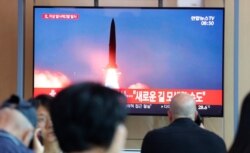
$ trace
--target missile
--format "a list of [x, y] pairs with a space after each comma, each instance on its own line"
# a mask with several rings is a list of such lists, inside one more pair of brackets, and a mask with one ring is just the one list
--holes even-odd
[[115, 22], [113, 18], [111, 22], [110, 33], [109, 48], [109, 62], [107, 67], [110, 68], [117, 68], [116, 59], [116, 39], [115, 26]]

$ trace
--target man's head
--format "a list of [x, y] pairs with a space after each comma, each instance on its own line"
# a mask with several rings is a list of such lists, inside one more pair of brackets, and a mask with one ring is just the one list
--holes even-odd
[[0, 129], [2, 129], [8, 132], [16, 137], [23, 142], [24, 145], [28, 146], [30, 142], [33, 135], [33, 131], [37, 121], [36, 112], [35, 108], [29, 103], [25, 100], [21, 100], [18, 96], [14, 95], [11, 95], [8, 99], [4, 101], [0, 108]]
[[8, 99], [3, 102], [2, 106], [0, 106], [0, 108], [11, 108], [15, 109], [24, 115], [29, 122], [34, 127], [36, 127], [37, 121], [36, 110], [34, 106], [29, 102], [25, 100], [20, 98], [16, 95], [11, 95]]
[[0, 111], [0, 129], [4, 130], [17, 138], [25, 145], [28, 146], [33, 136], [33, 131], [34, 127], [33, 126], [25, 116], [19, 111], [13, 108], [2, 108]]
[[168, 113], [170, 121], [172, 122], [173, 121], [176, 119], [181, 118], [189, 118], [193, 120], [195, 119], [197, 113], [196, 108], [196, 104], [192, 96], [188, 94], [182, 93], [175, 95], [172, 99], [170, 104], [170, 108]]
[[114, 145], [111, 145], [113, 138], [118, 139], [116, 134], [118, 129], [118, 135], [122, 128], [121, 128], [125, 119], [126, 113], [125, 107], [126, 99], [122, 94], [117, 91], [108, 88], [96, 83], [87, 82], [73, 85], [66, 88], [56, 95], [53, 102], [51, 104], [51, 114], [52, 120], [54, 127], [55, 133], [58, 139], [60, 146], [63, 151], [67, 152], [82, 151], [86, 151], [95, 149], [99, 148], [105, 150], [107, 150]]

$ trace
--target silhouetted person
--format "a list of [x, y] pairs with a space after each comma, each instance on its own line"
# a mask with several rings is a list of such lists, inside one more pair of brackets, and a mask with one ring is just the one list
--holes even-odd
[[153, 130], [147, 133], [143, 140], [142, 148], [140, 153], [226, 153], [226, 149], [224, 141], [220, 137], [213, 133], [204, 129], [199, 127], [194, 121], [197, 114], [196, 108], [196, 104], [192, 96], [184, 93], [180, 93], [173, 97], [170, 103], [170, 108], [168, 112], [168, 116], [171, 123], [170, 125], [162, 128]]
[[96, 153], [102, 152], [101, 153], [109, 152], [107, 153], [119, 153], [123, 146], [124, 145], [127, 133], [126, 129], [123, 123], [125, 119], [126, 113], [125, 105], [126, 99], [124, 95], [119, 92], [96, 83], [88, 82], [73, 85], [66, 88], [57, 94], [52, 103], [51, 108], [51, 115], [55, 133], [58, 139], [61, 149], [65, 152], [69, 153], [74, 152], [83, 153], [87, 152]]
[[240, 119], [237, 132], [235, 138], [235, 139], [229, 151], [229, 153], [250, 153], [250, 93], [248, 93], [244, 100], [242, 104], [241, 110]]

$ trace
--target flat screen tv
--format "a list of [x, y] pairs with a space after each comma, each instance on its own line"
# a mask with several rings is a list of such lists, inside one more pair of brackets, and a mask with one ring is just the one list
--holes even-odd
[[118, 90], [126, 95], [128, 99], [127, 107], [130, 114], [137, 115], [167, 115], [167, 111], [171, 98], [178, 93], [182, 92], [187, 93], [192, 95], [196, 101], [198, 110], [202, 116], [223, 116], [223, 69], [224, 47], [224, 8], [143, 8], [121, 7], [34, 7], [34, 96], [41, 94], [49, 94], [54, 96], [63, 88], [74, 83], [84, 81], [92, 81], [99, 82], [107, 86]]

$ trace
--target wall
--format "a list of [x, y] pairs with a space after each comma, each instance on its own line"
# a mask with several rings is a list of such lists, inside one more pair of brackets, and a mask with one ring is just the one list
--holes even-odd
[[[234, 65], [234, 0], [205, 0], [205, 6], [209, 7], [224, 6], [225, 8], [225, 75], [224, 86], [225, 90], [224, 101], [225, 101], [224, 118], [205, 118], [205, 124], [208, 129], [215, 132], [224, 138], [228, 146], [230, 146], [233, 136], [234, 127], [233, 129], [234, 103], [234, 76], [235, 72]], [[17, 66], [17, 1], [0, 0], [0, 17], [1, 21], [0, 26], [0, 58], [1, 62], [0, 69], [1, 73], [0, 78], [1, 81], [0, 86], [0, 99], [3, 100], [12, 93], [16, 92], [17, 76], [16, 78]], [[250, 75], [247, 64], [250, 53], [248, 50], [250, 30], [248, 29], [250, 21], [248, 15], [250, 11], [247, 7], [250, 3], [248, 0], [240, 0], [239, 41], [239, 81], [236, 80], [239, 86], [239, 95], [238, 99], [240, 108], [243, 97], [249, 90]], [[166, 117], [136, 116], [129, 116], [126, 124], [129, 130], [129, 136], [127, 144], [127, 148], [140, 148], [142, 138], [148, 130], [168, 124]], [[25, 61], [24, 65], [25, 69], [24, 84], [25, 97], [27, 98], [32, 95], [32, 66], [33, 62], [32, 47], [32, 31], [33, 33], [32, 24], [32, 14], [33, 0], [26, 0], [25, 3], [26, 10], [25, 17], [26, 17], [25, 24]], [[99, 0], [99, 5], [146, 6], [156, 6], [158, 5], [156, 0], [119, 0], [115, 1], [107, 0]], [[41, 1], [36, 1], [36, 5], [68, 5], [93, 6], [94, 4], [93, 0], [84, 0], [86, 1], [78, 0], [71, 1], [65, 0], [45, 0]], [[173, 7], [177, 5], [175, 0], [163, 0], [163, 6], [169, 6]]]
[[17, 10], [18, 5], [16, 0], [9, 1], [7, 0], [1, 0], [0, 3], [0, 62], [1, 60], [0, 67], [0, 73], [1, 71], [0, 78], [1, 82], [0, 83], [0, 101], [7, 98], [11, 93], [16, 93], [17, 75], [17, 55], [16, 57], [17, 49], [17, 27], [18, 29], [17, 21], [18, 17], [16, 16], [18, 15]]
[[250, 71], [249, 67], [250, 49], [249, 51], [250, 45], [249, 47], [250, 41], [250, 28], [249, 30], [250, 24], [250, 20], [249, 16], [250, 10], [249, 11], [250, 1], [248, 0], [240, 0], [239, 3], [240, 6], [239, 13], [240, 18], [239, 19], [239, 59], [238, 57], [239, 63], [239, 81], [238, 86], [239, 84], [239, 91], [238, 89], [239, 95], [239, 109], [241, 108], [241, 104], [245, 96], [250, 90]]
[[232, 142], [234, 134], [234, 118], [233, 120], [234, 114], [234, 109], [233, 111], [234, 103], [234, 66], [233, 68], [234, 62], [234, 0], [226, 0], [225, 3], [225, 36], [224, 34], [225, 43], [224, 52], [225, 50], [224, 58], [225, 56], [224, 67], [224, 91], [225, 89], [224, 98], [224, 112], [223, 129], [224, 139], [228, 148], [229, 148]]

